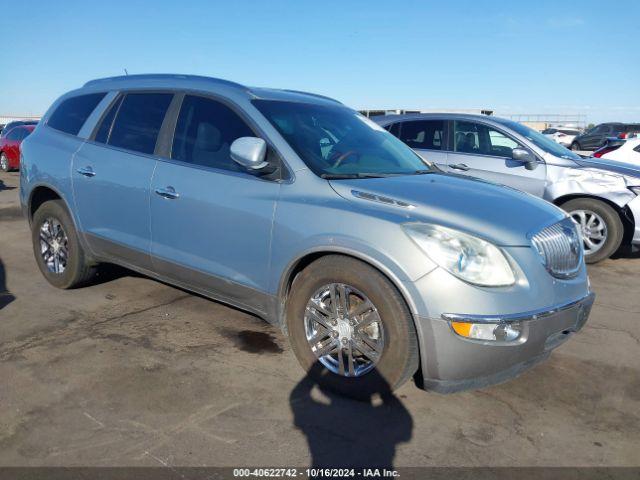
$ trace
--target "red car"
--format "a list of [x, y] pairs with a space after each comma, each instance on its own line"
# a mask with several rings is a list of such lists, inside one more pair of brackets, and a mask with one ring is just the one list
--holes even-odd
[[19, 168], [20, 160], [20, 146], [23, 140], [35, 129], [35, 125], [23, 125], [12, 128], [4, 137], [0, 139], [0, 169], [4, 172]]

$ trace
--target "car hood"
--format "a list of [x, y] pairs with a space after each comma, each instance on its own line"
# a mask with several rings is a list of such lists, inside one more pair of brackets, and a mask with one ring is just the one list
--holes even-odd
[[595, 168], [609, 172], [627, 176], [637, 177], [640, 178], [640, 166], [629, 163], [614, 160], [591, 157], [579, 160], [574, 161], [581, 166], [591, 168]]
[[[381, 209], [389, 209], [401, 215], [403, 222], [426, 222], [454, 228], [486, 239], [497, 245], [508, 246], [530, 246], [529, 235], [564, 218], [564, 211], [537, 197], [506, 187], [475, 179], [443, 173], [432, 174], [400, 176], [380, 178], [331, 180], [330, 184], [339, 195], [350, 201], [365, 203], [369, 206], [376, 205]], [[401, 202], [410, 206], [403, 205], [391, 202]], [[371, 195], [381, 197], [377, 199]]]

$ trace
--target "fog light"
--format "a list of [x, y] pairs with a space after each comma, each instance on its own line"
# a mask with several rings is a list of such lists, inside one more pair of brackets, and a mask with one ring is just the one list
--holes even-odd
[[522, 332], [522, 322], [498, 323], [480, 323], [458, 322], [451, 322], [453, 330], [460, 336], [473, 339], [495, 341], [512, 341], [517, 339]]

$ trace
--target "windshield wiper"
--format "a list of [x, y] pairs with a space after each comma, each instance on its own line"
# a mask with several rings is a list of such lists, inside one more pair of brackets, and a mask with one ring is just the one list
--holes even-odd
[[324, 173], [320, 175], [321, 178], [329, 180], [336, 179], [349, 179], [372, 178], [382, 178], [386, 177], [391, 176], [390, 174], [378, 173], [364, 173], [336, 173], [335, 174], [329, 173]]

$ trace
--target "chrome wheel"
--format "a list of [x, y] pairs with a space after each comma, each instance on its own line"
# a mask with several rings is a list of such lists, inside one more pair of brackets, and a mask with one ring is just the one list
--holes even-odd
[[57, 219], [49, 217], [42, 224], [40, 231], [40, 250], [42, 258], [48, 270], [53, 273], [62, 274], [66, 269], [68, 257], [68, 238], [61, 224]]
[[0, 157], [0, 169], [1, 169], [6, 172], [7, 171], [9, 170], [9, 167], [7, 158], [3, 153]]
[[382, 322], [377, 309], [367, 296], [352, 286], [339, 283], [333, 283], [319, 288], [307, 303], [304, 320], [306, 338], [316, 358], [328, 369], [334, 373], [347, 377], [360, 377], [373, 369], [380, 359], [384, 346], [384, 331]]
[[586, 255], [592, 255], [603, 247], [607, 240], [607, 227], [605, 222], [601, 216], [592, 211], [586, 210], [577, 210], [570, 212], [571, 216], [579, 225]]

